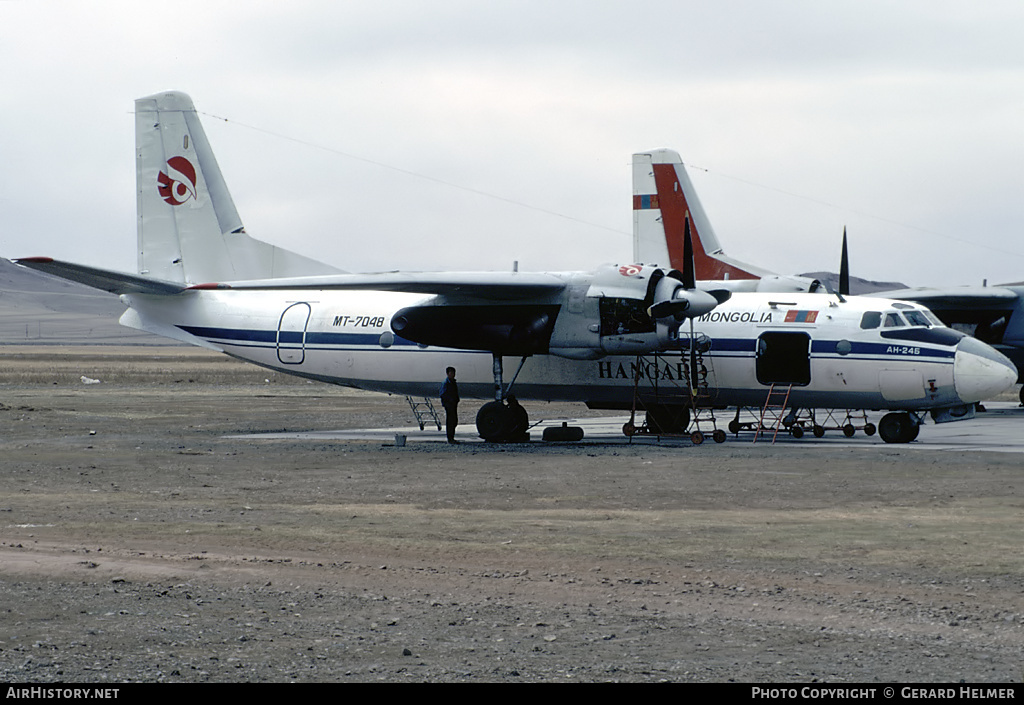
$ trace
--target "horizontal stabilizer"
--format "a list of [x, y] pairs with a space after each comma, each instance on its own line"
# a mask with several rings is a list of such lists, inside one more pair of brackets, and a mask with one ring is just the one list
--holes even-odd
[[73, 281], [114, 294], [146, 294], [169, 295], [177, 294], [186, 289], [184, 285], [165, 281], [150, 279], [136, 275], [86, 266], [44, 257], [33, 257], [13, 260], [16, 264], [67, 280]]

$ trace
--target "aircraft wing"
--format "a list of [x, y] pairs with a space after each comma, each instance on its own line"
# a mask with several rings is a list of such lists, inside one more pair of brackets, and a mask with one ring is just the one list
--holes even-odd
[[1001, 310], [1011, 308], [1020, 297], [1018, 293], [1006, 287], [952, 287], [948, 288], [916, 288], [879, 292], [868, 295], [879, 297], [916, 302], [926, 306], [936, 313], [947, 311], [980, 310], [996, 309]]
[[366, 290], [429, 294], [453, 297], [501, 301], [533, 299], [558, 293], [568, 285], [561, 277], [543, 273], [496, 272], [385, 272], [366, 274], [345, 274], [230, 282], [199, 285], [191, 288], [258, 290], [292, 289], [345, 290]]
[[135, 293], [148, 294], [176, 294], [186, 289], [184, 285], [115, 271], [85, 266], [44, 257], [33, 257], [11, 260], [16, 264], [64, 279], [77, 282], [118, 295]]
[[527, 300], [558, 293], [566, 287], [566, 281], [559, 277], [543, 273], [495, 272], [389, 272], [366, 274], [340, 274], [201, 284], [191, 286], [41, 257], [14, 259], [16, 264], [116, 294], [132, 294], [173, 295], [191, 289], [271, 290], [277, 289], [366, 290], [429, 294], [458, 298], [500, 301]]

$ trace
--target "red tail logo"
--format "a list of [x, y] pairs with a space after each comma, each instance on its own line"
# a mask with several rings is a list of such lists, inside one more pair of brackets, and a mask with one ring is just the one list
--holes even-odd
[[197, 199], [196, 182], [196, 170], [189, 160], [183, 157], [172, 157], [167, 162], [167, 170], [159, 173], [157, 181], [159, 194], [166, 202], [173, 206], [182, 205], [190, 199]]

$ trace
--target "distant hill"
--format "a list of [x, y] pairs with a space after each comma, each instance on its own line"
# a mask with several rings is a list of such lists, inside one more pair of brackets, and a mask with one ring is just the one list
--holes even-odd
[[[881, 291], [887, 291], [907, 288], [905, 284], [894, 282], [879, 282], [862, 279], [851, 275], [850, 280], [851, 295], [860, 295], [869, 294]], [[827, 283], [831, 286], [833, 290], [838, 290], [839, 275], [837, 273], [825, 272], [812, 272], [798, 275], [804, 277], [817, 279], [823, 283]]]
[[0, 344], [149, 345], [181, 345], [177, 342], [118, 325], [118, 319], [126, 309], [117, 296], [15, 265], [10, 261], [0, 257]]

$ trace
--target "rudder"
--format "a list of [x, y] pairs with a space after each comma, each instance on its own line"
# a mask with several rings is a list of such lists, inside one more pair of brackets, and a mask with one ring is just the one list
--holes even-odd
[[717, 238], [678, 153], [667, 149], [633, 154], [634, 261], [682, 269], [684, 265], [683, 246], [686, 215], [690, 216], [696, 275], [698, 280], [756, 279], [768, 272], [732, 261], [725, 256]]

